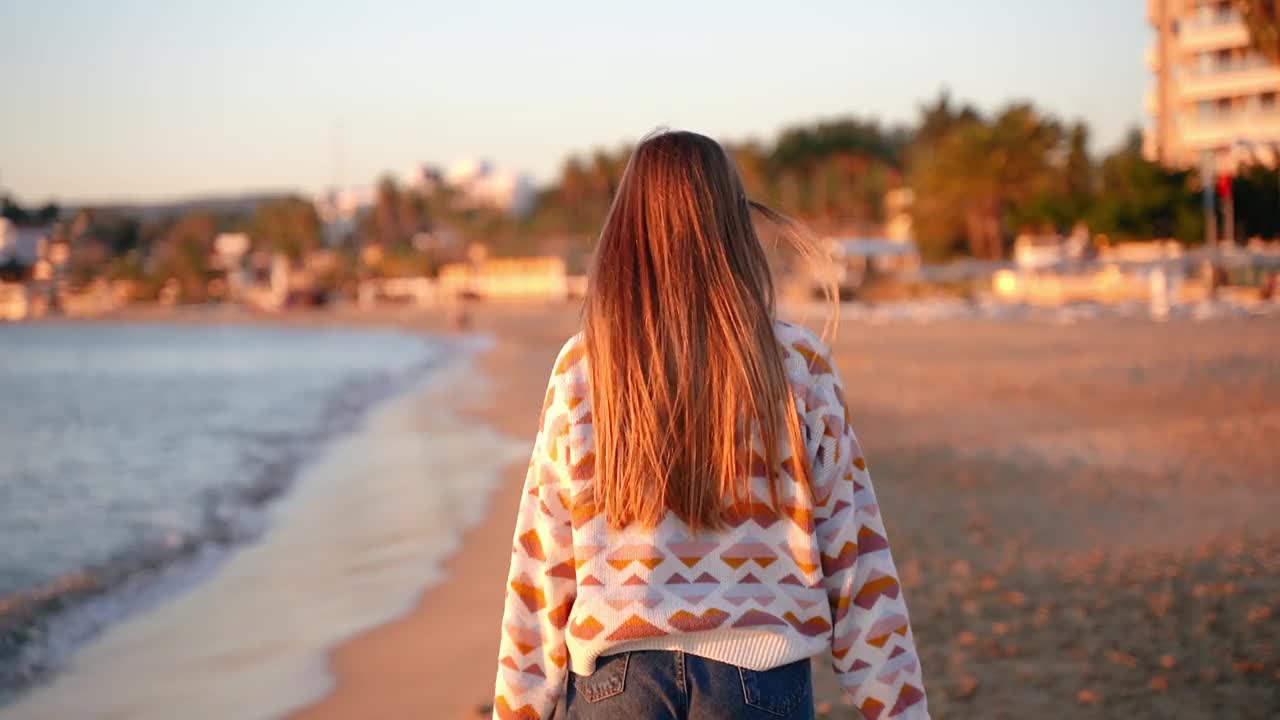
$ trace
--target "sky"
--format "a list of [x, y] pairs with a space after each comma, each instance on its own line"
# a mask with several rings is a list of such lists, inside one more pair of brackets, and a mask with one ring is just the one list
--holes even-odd
[[7, 81], [0, 99], [0, 188], [27, 202], [153, 201], [260, 190], [318, 191], [327, 187], [368, 185], [386, 171], [401, 175], [416, 163], [440, 164], [478, 156], [549, 182], [569, 155], [634, 141], [659, 125], [694, 130], [725, 140], [770, 139], [780, 128], [839, 115], [909, 123], [942, 89], [987, 111], [1023, 99], [1066, 120], [1084, 119], [1094, 129], [1093, 150], [1113, 149], [1143, 119], [1142, 98], [1149, 81], [1142, 57], [1150, 37], [1140, 0], [862, 0], [794, 2], [509, 2], [409, 0], [200, 0], [0, 0], [0, 65]]

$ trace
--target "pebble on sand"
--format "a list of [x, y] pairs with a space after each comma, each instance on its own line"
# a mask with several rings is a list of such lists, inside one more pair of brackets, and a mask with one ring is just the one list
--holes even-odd
[[1239, 660], [1232, 663], [1233, 670], [1239, 674], [1249, 674], [1260, 673], [1265, 670], [1265, 665], [1261, 662], [1249, 660]]
[[1130, 654], [1117, 650], [1112, 650], [1107, 653], [1107, 659], [1113, 664], [1129, 668], [1134, 668], [1137, 664], [1137, 658]]
[[1077, 692], [1076, 698], [1079, 703], [1084, 704], [1100, 704], [1102, 699], [1098, 693], [1089, 689], [1083, 689]]
[[1014, 590], [1008, 590], [1003, 593], [1002, 597], [1006, 603], [1015, 606], [1021, 606], [1025, 604], [1027, 599], [1026, 595], [1024, 593]]

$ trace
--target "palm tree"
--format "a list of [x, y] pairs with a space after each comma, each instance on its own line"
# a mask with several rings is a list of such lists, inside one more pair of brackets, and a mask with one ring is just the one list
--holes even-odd
[[380, 243], [385, 249], [397, 244], [402, 238], [403, 234], [400, 222], [400, 192], [394, 179], [387, 175], [382, 177], [378, 183], [375, 194], [374, 213], [374, 230], [376, 234], [376, 242]]

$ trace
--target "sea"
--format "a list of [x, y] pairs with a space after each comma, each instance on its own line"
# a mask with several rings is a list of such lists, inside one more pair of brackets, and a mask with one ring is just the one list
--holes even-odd
[[395, 331], [224, 325], [50, 323], [0, 326], [0, 718], [273, 718], [324, 694], [332, 682], [324, 654], [344, 639], [407, 611], [424, 588], [440, 580], [440, 562], [457, 547], [462, 531], [480, 518], [487, 492], [503, 467], [528, 449], [458, 415], [450, 399], [486, 393], [483, 378], [467, 370], [484, 337], [432, 337]]

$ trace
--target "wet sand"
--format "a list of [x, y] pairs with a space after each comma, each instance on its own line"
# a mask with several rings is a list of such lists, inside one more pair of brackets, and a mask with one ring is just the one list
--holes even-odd
[[[423, 717], [455, 718], [489, 716], [478, 711], [491, 701], [511, 539], [526, 462], [522, 460], [511, 465], [490, 498], [485, 519], [465, 534], [461, 551], [445, 564], [446, 582], [425, 592], [412, 613], [368, 632], [335, 649], [330, 663], [338, 681], [334, 692], [321, 701], [292, 715], [298, 719], [354, 718], [383, 719]], [[482, 403], [460, 399], [463, 417], [490, 425], [502, 433], [532, 443], [549, 372], [562, 343], [576, 331], [574, 311], [559, 309], [552, 311], [478, 308], [472, 330], [492, 334], [498, 343], [481, 357], [479, 371], [489, 378], [492, 385]]]

